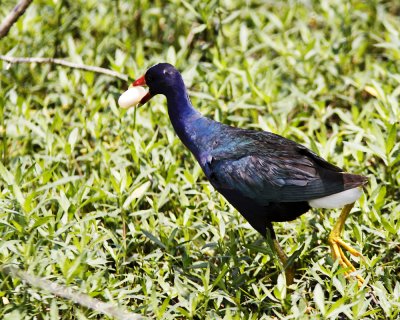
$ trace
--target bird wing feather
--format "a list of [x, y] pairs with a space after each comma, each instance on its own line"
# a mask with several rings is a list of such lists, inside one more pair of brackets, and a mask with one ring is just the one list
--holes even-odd
[[242, 195], [253, 199], [261, 205], [266, 205], [272, 202], [291, 202], [306, 201], [330, 195], [344, 190], [342, 170], [326, 161], [303, 146], [277, 135], [271, 133], [237, 129], [229, 133], [228, 138], [221, 143], [221, 147], [217, 147], [210, 151], [206, 165], [206, 173], [210, 180], [216, 188], [239, 191]]

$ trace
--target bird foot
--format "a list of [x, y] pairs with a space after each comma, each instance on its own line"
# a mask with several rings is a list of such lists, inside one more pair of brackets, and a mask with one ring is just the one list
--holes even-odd
[[[332, 251], [332, 255], [335, 260], [337, 260], [342, 267], [352, 270], [350, 271], [355, 273], [356, 269], [353, 265], [344, 254], [342, 248], [347, 251], [352, 255], [358, 257], [362, 257], [361, 253], [350, 246], [346, 243], [338, 236], [330, 235], [328, 240], [330, 244]], [[365, 281], [363, 277], [358, 274], [354, 276], [357, 278], [359, 286], [361, 286]], [[349, 276], [349, 272], [345, 272], [345, 276]]]

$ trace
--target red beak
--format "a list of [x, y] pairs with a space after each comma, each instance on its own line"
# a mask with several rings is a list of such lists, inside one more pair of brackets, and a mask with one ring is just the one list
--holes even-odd
[[146, 84], [145, 77], [143, 76], [139, 78], [132, 83], [132, 86], [146, 86]]
[[[132, 86], [146, 86], [146, 81], [144, 76], [143, 76], [139, 78], [132, 83]], [[149, 91], [140, 101], [140, 105], [142, 105], [149, 101], [152, 97], [152, 96]]]

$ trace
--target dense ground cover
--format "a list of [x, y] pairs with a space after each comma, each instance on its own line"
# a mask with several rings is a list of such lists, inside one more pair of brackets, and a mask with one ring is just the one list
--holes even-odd
[[[351, 172], [368, 175], [369, 183], [347, 222], [344, 238], [363, 253], [365, 259], [355, 260], [367, 282], [361, 289], [354, 280], [346, 280], [341, 269], [331, 260], [327, 237], [340, 211], [313, 211], [292, 222], [275, 224], [278, 239], [288, 254], [298, 254], [296, 282], [287, 289], [279, 265], [265, 242], [227, 202], [212, 189], [192, 157], [175, 135], [169, 122], [164, 97], [158, 97], [137, 112], [117, 109], [116, 100], [128, 83], [115, 77], [47, 64], [11, 64], [0, 61], [0, 265], [16, 265], [20, 269], [152, 318], [238, 319], [281, 318], [397, 319], [400, 311], [400, 176], [399, 107], [400, 85], [400, 3], [396, 1], [239, 1], [93, 1], [40, 0], [33, 3], [0, 43], [0, 54], [13, 56], [54, 57], [115, 70], [134, 79], [155, 63], [167, 60], [183, 72], [193, 104], [204, 114], [231, 125], [272, 131], [306, 145], [325, 158]], [[104, 318], [96, 312], [52, 295], [0, 271], [0, 318], [75, 319]], [[16, 3], [8, 0], [1, 3], [0, 14], [1, 20]]]

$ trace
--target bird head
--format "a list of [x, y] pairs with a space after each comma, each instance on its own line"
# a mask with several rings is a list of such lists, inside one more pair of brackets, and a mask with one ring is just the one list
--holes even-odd
[[[175, 83], [181, 79], [180, 73], [175, 69], [175, 67], [170, 64], [166, 63], [160, 63], [155, 65], [148, 69], [144, 76], [145, 84], [149, 87], [149, 91], [150, 91], [152, 95], [161, 94], [165, 94], [169, 90], [177, 84]], [[140, 80], [140, 78], [135, 81], [133, 85]]]
[[[159, 94], [163, 94], [167, 96], [180, 89], [184, 86], [183, 80], [179, 72], [171, 64], [165, 63], [159, 63], [148, 69], [144, 76], [140, 77], [132, 83], [128, 90], [121, 95], [118, 101], [119, 105], [124, 108], [129, 108], [138, 105], [143, 105], [155, 95]], [[148, 92], [144, 87], [148, 86]]]

